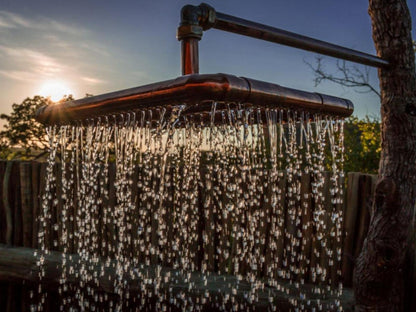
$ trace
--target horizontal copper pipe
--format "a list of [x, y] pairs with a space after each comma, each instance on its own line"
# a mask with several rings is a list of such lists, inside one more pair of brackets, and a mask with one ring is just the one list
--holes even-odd
[[174, 79], [138, 87], [72, 101], [58, 103], [42, 107], [37, 112], [36, 119], [45, 124], [63, 124], [85, 119], [131, 111], [150, 108], [164, 107], [169, 110], [173, 106], [183, 104], [188, 106], [184, 113], [195, 113], [209, 111], [205, 101], [233, 102], [238, 103], [248, 103], [260, 107], [286, 107], [286, 108], [346, 117], [351, 115], [353, 111], [353, 105], [351, 101], [345, 99], [283, 87], [279, 85], [247, 78], [224, 74], [196, 74], [178, 77]]
[[297, 48], [354, 62], [375, 67], [387, 67], [389, 62], [376, 56], [327, 42], [298, 34], [266, 25], [254, 22], [233, 16], [218, 12], [216, 12], [216, 21], [212, 27], [217, 29], [242, 35], [263, 40]]

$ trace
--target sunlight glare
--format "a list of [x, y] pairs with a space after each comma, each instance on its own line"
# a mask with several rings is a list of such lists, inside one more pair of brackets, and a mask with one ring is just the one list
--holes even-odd
[[48, 97], [54, 102], [56, 102], [64, 98], [64, 96], [73, 95], [72, 91], [65, 82], [57, 80], [50, 80], [52, 81], [47, 81], [43, 83], [43, 84], [38, 92], [38, 94], [44, 97]]

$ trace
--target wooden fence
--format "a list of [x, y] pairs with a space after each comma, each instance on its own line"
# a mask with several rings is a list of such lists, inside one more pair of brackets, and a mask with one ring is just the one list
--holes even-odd
[[[44, 188], [44, 179], [46, 168], [46, 163], [14, 161], [0, 161], [0, 191], [2, 198], [0, 205], [0, 244], [33, 248], [37, 248], [37, 235], [38, 231], [37, 216], [39, 215], [41, 194]], [[342, 265], [342, 279], [344, 286], [348, 288], [352, 286], [352, 274], [355, 260], [360, 252], [366, 235], [370, 219], [371, 203], [372, 194], [375, 186], [376, 176], [358, 173], [348, 173], [347, 178], [347, 185], [344, 203], [344, 215], [342, 247], [343, 252]], [[0, 310], [5, 311], [29, 311], [28, 305], [33, 287], [17, 283], [10, 283], [4, 278], [1, 272], [7, 271], [6, 267], [2, 267], [0, 258]], [[53, 311], [57, 308], [52, 300], [47, 303], [47, 310]], [[409, 285], [415, 284], [416, 278], [413, 278]]]

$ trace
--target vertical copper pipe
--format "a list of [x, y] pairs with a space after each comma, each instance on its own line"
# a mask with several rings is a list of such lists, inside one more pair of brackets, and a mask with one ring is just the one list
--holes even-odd
[[199, 60], [198, 43], [199, 39], [190, 37], [182, 40], [181, 43], [181, 50], [182, 48], [181, 55], [182, 75], [195, 74], [199, 74]]

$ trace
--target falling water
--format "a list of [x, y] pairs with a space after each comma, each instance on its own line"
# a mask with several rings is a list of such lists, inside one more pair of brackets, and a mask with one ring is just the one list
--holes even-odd
[[[214, 308], [218, 310], [245, 310], [261, 305], [271, 311], [278, 311], [283, 297], [293, 310], [341, 310], [339, 298], [343, 291], [340, 277], [343, 183], [343, 121], [327, 116], [283, 109], [262, 109], [247, 105], [212, 103], [210, 112], [189, 114], [185, 105], [177, 106], [168, 111], [164, 108], [143, 110], [96, 118], [63, 126], [50, 126], [47, 130], [50, 147], [40, 221], [38, 262], [40, 285], [45, 277], [48, 257], [53, 249], [60, 252], [59, 300], [62, 311], [119, 311], [149, 309], [166, 311], [178, 308], [184, 310], [198, 310]], [[33, 306], [33, 311], [42, 311], [48, 292], [39, 286], [39, 303]]]

